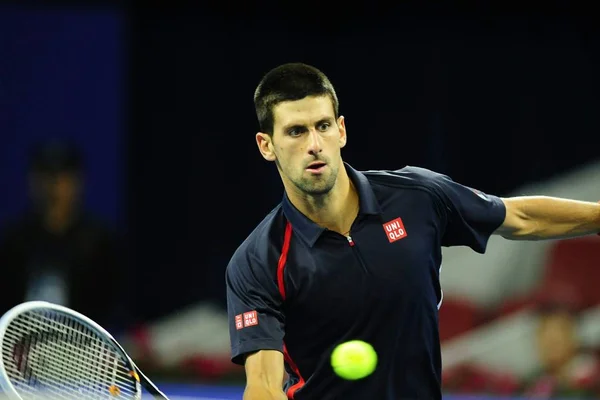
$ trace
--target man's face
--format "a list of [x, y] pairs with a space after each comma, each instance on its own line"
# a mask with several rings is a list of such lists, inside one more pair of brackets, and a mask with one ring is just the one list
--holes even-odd
[[339, 117], [336, 122], [333, 105], [329, 96], [312, 96], [296, 101], [281, 102], [273, 108], [274, 122], [273, 136], [262, 133], [257, 133], [257, 143], [262, 154], [265, 159], [276, 162], [285, 187], [289, 190], [294, 190], [307, 195], [322, 195], [327, 193], [334, 187], [341, 165], [341, 149], [346, 145], [346, 131], [343, 117]]
[[33, 173], [30, 180], [32, 195], [35, 201], [44, 207], [54, 206], [65, 207], [70, 207], [74, 205], [79, 198], [80, 192], [80, 180], [78, 174], [71, 172], [56, 172], [54, 173]]

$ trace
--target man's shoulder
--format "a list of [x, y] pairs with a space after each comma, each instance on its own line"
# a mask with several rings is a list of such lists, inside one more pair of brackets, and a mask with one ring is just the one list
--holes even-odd
[[274, 269], [269, 261], [270, 251], [279, 239], [283, 240], [283, 236], [286, 222], [280, 203], [276, 207], [263, 218], [234, 252], [227, 267], [228, 273], [236, 272], [250, 268], [258, 268], [262, 267], [270, 269]]
[[96, 214], [87, 211], [81, 213], [77, 226], [78, 230], [85, 230], [95, 232], [99, 234], [108, 236], [112, 236], [116, 235], [117, 231], [116, 227], [108, 220]]
[[21, 239], [27, 236], [32, 232], [38, 230], [40, 225], [38, 220], [33, 213], [27, 212], [22, 212], [3, 222], [1, 236], [6, 240], [14, 238], [19, 238]]
[[433, 189], [439, 184], [441, 180], [449, 179], [447, 176], [432, 170], [426, 168], [414, 166], [407, 166], [396, 170], [370, 170], [362, 171], [363, 173], [371, 183], [394, 187]]

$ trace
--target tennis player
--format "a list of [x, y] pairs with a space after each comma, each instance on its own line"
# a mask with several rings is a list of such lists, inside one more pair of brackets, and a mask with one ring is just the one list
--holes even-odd
[[[246, 376], [245, 400], [293, 399], [300, 400], [356, 399], [360, 400], [441, 399], [441, 357], [438, 329], [438, 310], [442, 302], [439, 276], [442, 246], [467, 246], [482, 254], [492, 233], [514, 240], [534, 240], [564, 238], [597, 233], [600, 229], [600, 204], [548, 197], [499, 198], [456, 183], [447, 176], [426, 169], [409, 166], [395, 171], [357, 171], [342, 160], [341, 151], [347, 142], [346, 124], [338, 109], [338, 100], [333, 86], [322, 72], [309, 65], [294, 63], [279, 66], [266, 74], [256, 89], [254, 99], [260, 130], [256, 135], [256, 143], [262, 156], [276, 165], [284, 186], [283, 200], [264, 219], [234, 253], [226, 272], [227, 297], [233, 362], [245, 366]], [[353, 338], [371, 342], [380, 357], [375, 373], [362, 380], [346, 381], [336, 376], [330, 365], [330, 354], [336, 345]]]

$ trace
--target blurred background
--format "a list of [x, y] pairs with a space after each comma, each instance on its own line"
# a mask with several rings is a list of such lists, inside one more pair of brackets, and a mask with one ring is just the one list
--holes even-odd
[[[228, 322], [225, 307], [224, 271], [231, 255], [259, 221], [280, 201], [283, 192], [274, 166], [261, 159], [253, 139], [257, 128], [252, 99], [256, 84], [266, 72], [280, 63], [298, 61], [315, 65], [329, 76], [338, 94], [350, 137], [343, 158], [357, 169], [396, 169], [412, 164], [447, 174], [460, 183], [500, 196], [539, 194], [600, 201], [600, 156], [596, 142], [600, 126], [600, 29], [593, 10], [556, 0], [539, 10], [510, 10], [488, 2], [457, 3], [409, 2], [391, 7], [359, 4], [339, 8], [296, 3], [288, 9], [270, 4], [181, 7], [165, 3], [96, 2], [87, 4], [18, 2], [0, 4], [0, 263], [4, 275], [0, 291], [1, 312], [26, 299], [43, 298], [62, 303], [88, 314], [114, 332], [143, 368], [169, 394], [201, 398], [240, 399], [244, 382], [243, 371], [229, 362]], [[521, 244], [494, 237], [483, 257], [463, 248], [444, 249], [442, 280], [444, 299], [440, 314], [444, 372], [443, 383], [447, 398], [600, 398], [600, 264], [600, 237]]]

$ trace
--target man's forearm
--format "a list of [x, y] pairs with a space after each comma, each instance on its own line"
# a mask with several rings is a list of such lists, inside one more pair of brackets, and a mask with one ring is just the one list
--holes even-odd
[[244, 392], [243, 400], [287, 400], [287, 397], [284, 392], [280, 389], [270, 389], [263, 386], [255, 385], [247, 385]]
[[536, 196], [526, 196], [503, 199], [507, 209], [507, 214], [505, 222], [499, 230], [499, 234], [510, 239], [525, 240], [558, 239], [569, 238], [593, 234], [600, 232], [600, 204], [552, 197]]

